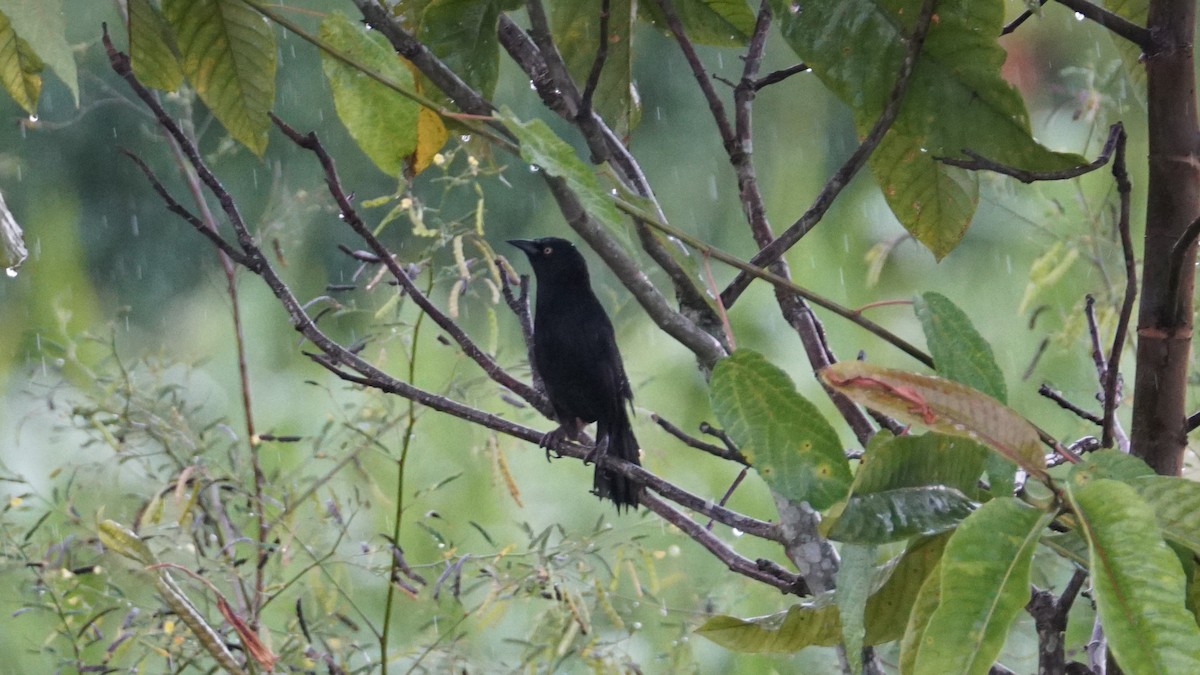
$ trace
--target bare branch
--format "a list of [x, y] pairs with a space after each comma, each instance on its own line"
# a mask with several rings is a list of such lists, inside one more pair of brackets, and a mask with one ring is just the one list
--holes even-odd
[[810, 592], [802, 578], [787, 571], [775, 564], [762, 564], [740, 555], [710, 532], [687, 516], [655, 496], [644, 492], [641, 501], [646, 507], [677, 527], [708, 550], [731, 570], [748, 577], [776, 587], [783, 592], [798, 595], [809, 595]]
[[[665, 214], [638, 163], [622, 142], [594, 110], [582, 111], [578, 100], [571, 95], [575, 90], [575, 84], [568, 78], [564, 81], [556, 78], [547, 62], [547, 58], [530, 37], [506, 15], [501, 15], [498, 32], [501, 45], [530, 79], [539, 95], [547, 107], [578, 128], [588, 146], [593, 162], [609, 164], [614, 169], [616, 179], [649, 203], [656, 218], [661, 222], [667, 222]], [[677, 302], [682, 312], [711, 335], [718, 335], [719, 320], [714, 309], [693, 277], [676, 259], [665, 243], [636, 215], [631, 214], [642, 247], [668, 276], [675, 290]]]
[[547, 417], [554, 419], [553, 411], [545, 395], [513, 377], [471, 339], [459, 325], [430, 301], [388, 250], [361, 219], [342, 186], [333, 160], [314, 133], [301, 134], [272, 113], [270, 117], [277, 127], [298, 146], [315, 153], [324, 171], [327, 187], [338, 207], [342, 219], [368, 246], [404, 290], [427, 315], [460, 346], [463, 352], [479, 366], [489, 378], [518, 395]]
[[[1120, 376], [1119, 367], [1137, 293], [1137, 279], [1136, 262], [1130, 229], [1130, 214], [1131, 186], [1125, 166], [1125, 134], [1123, 128], [1118, 127], [1115, 157], [1113, 162], [1112, 173], [1116, 182], [1120, 205], [1117, 225], [1122, 246], [1126, 276], [1124, 296], [1103, 379], [1104, 412], [1101, 443], [1103, 447], [1112, 447], [1116, 430], [1115, 409], [1119, 401], [1118, 385]], [[1122, 447], [1127, 447], [1128, 441], [1121, 432]]]
[[581, 98], [579, 115], [590, 116], [592, 111], [592, 101], [608, 56], [610, 12], [611, 5], [610, 0], [601, 0], [601, 6], [599, 16], [597, 51], [590, 69]]
[[652, 414], [650, 418], [665, 431], [688, 446], [702, 451], [720, 458], [736, 462], [749, 467], [749, 461], [735, 448], [717, 446], [691, 436], [669, 421], [656, 414]]
[[1124, 138], [1123, 125], [1118, 121], [1110, 127], [1108, 138], [1101, 152], [1093, 162], [1057, 171], [1029, 171], [995, 162], [969, 149], [960, 150], [970, 159], [947, 157], [934, 157], [939, 161], [948, 165], [974, 171], [989, 171], [1009, 176], [1027, 184], [1039, 181], [1065, 180], [1081, 176], [1096, 170], [1107, 164], [1116, 150], [1120, 139]]
[[[749, 262], [756, 267], [763, 267], [777, 260], [817, 224], [832, 205], [834, 200], [866, 162], [868, 158], [881, 141], [897, 117], [931, 22], [935, 0], [926, 0], [908, 43], [908, 48], [898, 70], [896, 82], [878, 119], [859, 146], [826, 183], [810, 208], [796, 221], [768, 245], [762, 248]], [[747, 274], [739, 274], [722, 293], [722, 300], [727, 308], [731, 307], [751, 281]]]
[[1052, 388], [1047, 384], [1042, 384], [1038, 390], [1039, 395], [1049, 399], [1057, 404], [1062, 408], [1085, 420], [1100, 426], [1104, 424], [1103, 418], [1081, 408], [1064, 397], [1062, 393]]
[[1149, 51], [1153, 43], [1152, 35], [1147, 28], [1134, 24], [1114, 12], [1086, 0], [1056, 0], [1057, 2], [1131, 42], [1145, 51]]

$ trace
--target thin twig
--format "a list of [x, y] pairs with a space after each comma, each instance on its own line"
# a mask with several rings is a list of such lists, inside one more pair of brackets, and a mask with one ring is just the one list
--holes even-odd
[[1200, 235], [1200, 216], [1191, 222], [1172, 248], [1169, 262], [1167, 287], [1168, 296], [1162, 306], [1163, 315], [1159, 317], [1159, 326], [1175, 325], [1175, 319], [1182, 311], [1182, 294], [1180, 289], [1183, 269], [1189, 257], [1189, 253], [1193, 253], [1193, 246]]
[[1153, 44], [1152, 35], [1148, 29], [1133, 23], [1127, 20], [1114, 12], [1086, 0], [1055, 0], [1059, 3], [1090, 20], [1133, 43], [1144, 51], [1149, 52]]
[[580, 104], [579, 115], [584, 116], [590, 116], [592, 112], [592, 100], [599, 83], [602, 72], [608, 56], [610, 8], [610, 0], [601, 0], [601, 6], [599, 16], [598, 45], [596, 54], [589, 72], [581, 98]]
[[[742, 468], [722, 497], [718, 503], [721, 506], [725, 506], [738, 486], [742, 483], [748, 472], [749, 466]], [[711, 518], [705, 526], [705, 529], [711, 531], [715, 521]]]
[[361, 219], [341, 184], [334, 161], [314, 133], [301, 134], [272, 113], [270, 118], [280, 130], [297, 145], [314, 153], [324, 170], [327, 187], [338, 206], [342, 219], [367, 245], [422, 310], [444, 331], [454, 340], [468, 357], [475, 361], [488, 377], [521, 397], [546, 416], [553, 419], [553, 411], [546, 396], [520, 381], [508, 373], [488, 354], [474, 342], [456, 322], [438, 308], [417, 286], [388, 250]]
[[754, 80], [753, 87], [756, 92], [768, 86], [781, 82], [794, 75], [810, 71], [812, 69], [804, 63], [800, 63], [790, 67], [772, 72], [761, 78]]
[[1125, 134], [1122, 127], [1118, 133], [1117, 145], [1112, 170], [1117, 185], [1120, 207], [1118, 225], [1125, 265], [1126, 281], [1124, 296], [1103, 379], [1104, 413], [1101, 442], [1103, 447], [1112, 447], [1115, 433], [1115, 409], [1119, 401], [1118, 391], [1120, 363], [1137, 293], [1137, 281], [1136, 262], [1130, 229], [1130, 217], [1131, 185], [1125, 166]]
[[1009, 176], [1027, 184], [1040, 181], [1064, 180], [1078, 177], [1099, 169], [1108, 163], [1124, 135], [1122, 123], [1116, 122], [1110, 128], [1108, 138], [1101, 152], [1094, 161], [1065, 169], [1053, 171], [1030, 171], [995, 162], [969, 149], [964, 148], [960, 151], [969, 159], [950, 157], [935, 157], [934, 159], [948, 165], [975, 171], [989, 171]]
[[669, 29], [679, 45], [709, 108], [726, 151], [732, 154], [735, 150], [736, 138], [723, 104], [716, 92], [693, 45], [687, 38], [680, 18], [671, 0], [656, 0], [665, 18]]
[[[1002, 37], [1011, 33], [1033, 16], [1035, 9], [1027, 9], [1012, 21], [1001, 30], [1000, 35]], [[1048, 0], [1037, 0], [1039, 8], [1045, 4]]]
[[749, 461], [735, 448], [717, 446], [691, 436], [669, 421], [656, 414], [652, 414], [651, 419], [665, 431], [688, 446], [721, 458], [739, 463], [749, 467]]
[[1042, 384], [1038, 390], [1038, 394], [1053, 401], [1062, 408], [1089, 422], [1102, 426], [1104, 422], [1103, 418], [1081, 408], [1064, 397], [1062, 393], [1052, 388], [1047, 384]]
[[[255, 445], [256, 434], [251, 400], [245, 343], [235, 277], [234, 258], [223, 255], [225, 249], [218, 245], [219, 257], [226, 279], [227, 291], [230, 297], [238, 364], [239, 382], [253, 474], [257, 530], [256, 541], [258, 550], [254, 596], [248, 607], [251, 628], [257, 631], [259, 614], [264, 590], [264, 563], [271, 550], [266, 544], [269, 532], [263, 499], [265, 480]], [[192, 141], [165, 111], [153, 93], [142, 85], [134, 75], [129, 57], [116, 50], [104, 24], [102, 39], [112, 69], [134, 89], [136, 95], [151, 109], [171, 148], [177, 148], [196, 171], [196, 176], [218, 197], [221, 205], [234, 228], [239, 245], [245, 250], [248, 245], [253, 247], [253, 240], [234, 202], [213, 174], [205, 168]], [[216, 244], [216, 224], [211, 215], [203, 220], [179, 212], [184, 210], [180, 207], [178, 213], [194, 227], [199, 223], [202, 229], [212, 233], [204, 235]], [[197, 186], [193, 192], [201, 209], [208, 210]], [[252, 270], [256, 265], [252, 256], [246, 256], [241, 264]], [[138, 165], [148, 175], [153, 174], [143, 162]], [[156, 189], [162, 197], [167, 192], [160, 185]], [[186, 178], [192, 183], [191, 175], [184, 170]]]
[[[577, 127], [587, 144], [593, 163], [609, 163], [614, 179], [646, 201], [659, 222], [667, 222], [665, 214], [637, 161], [622, 141], [593, 109], [586, 115], [580, 114], [580, 102], [574, 97], [575, 87], [573, 81], [556, 79], [555, 73], [562, 69], [551, 70], [546, 57], [528, 34], [506, 15], [500, 16], [498, 33], [501, 45], [530, 79], [546, 107]], [[633, 217], [640, 245], [671, 280], [679, 307], [712, 334], [718, 321], [715, 311], [688, 270], [683, 267], [664, 241], [637, 216]]]
[[[768, 245], [761, 248], [750, 261], [751, 265], [761, 268], [779, 259], [823, 218], [835, 199], [862, 167], [891, 127], [898, 115], [932, 19], [935, 0], [926, 0], [908, 42], [907, 49], [899, 67], [896, 80], [881, 114], [858, 147], [825, 184], [809, 209], [797, 220]], [[731, 307], [752, 280], [748, 274], [738, 274], [722, 293], [722, 300], [727, 308]]]
[[731, 570], [745, 576], [773, 586], [784, 592], [799, 595], [808, 595], [809, 592], [802, 578], [781, 568], [777, 565], [761, 565], [739, 554], [709, 531], [684, 514], [654, 495], [643, 492], [641, 503], [668, 522], [674, 525], [708, 550]]

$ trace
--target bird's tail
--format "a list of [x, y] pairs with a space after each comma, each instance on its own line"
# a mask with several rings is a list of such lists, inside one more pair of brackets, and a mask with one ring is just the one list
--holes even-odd
[[599, 498], [612, 500], [617, 506], [618, 512], [630, 507], [636, 509], [640, 496], [642, 485], [607, 465], [603, 460], [603, 455], [612, 455], [621, 459], [640, 465], [639, 454], [639, 446], [626, 413], [624, 409], [613, 423], [599, 423], [597, 429], [597, 448], [601, 453], [595, 464], [594, 491]]

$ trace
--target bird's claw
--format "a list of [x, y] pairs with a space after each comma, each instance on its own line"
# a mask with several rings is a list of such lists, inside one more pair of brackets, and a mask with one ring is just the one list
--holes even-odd
[[545, 448], [547, 461], [549, 462], [553, 459], [561, 458], [563, 456], [554, 447], [567, 436], [567, 432], [565, 428], [561, 426], [544, 434], [539, 443], [539, 447]]
[[583, 461], [585, 466], [595, 463], [606, 455], [608, 450], [608, 445], [609, 439], [605, 438], [604, 440], [596, 442], [593, 446], [592, 450], [586, 455]]

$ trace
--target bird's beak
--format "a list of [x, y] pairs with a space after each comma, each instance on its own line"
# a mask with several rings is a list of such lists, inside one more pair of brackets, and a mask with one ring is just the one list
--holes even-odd
[[519, 239], [513, 239], [506, 242], [521, 250], [528, 256], [532, 256], [539, 251], [539, 246], [535, 241]]

